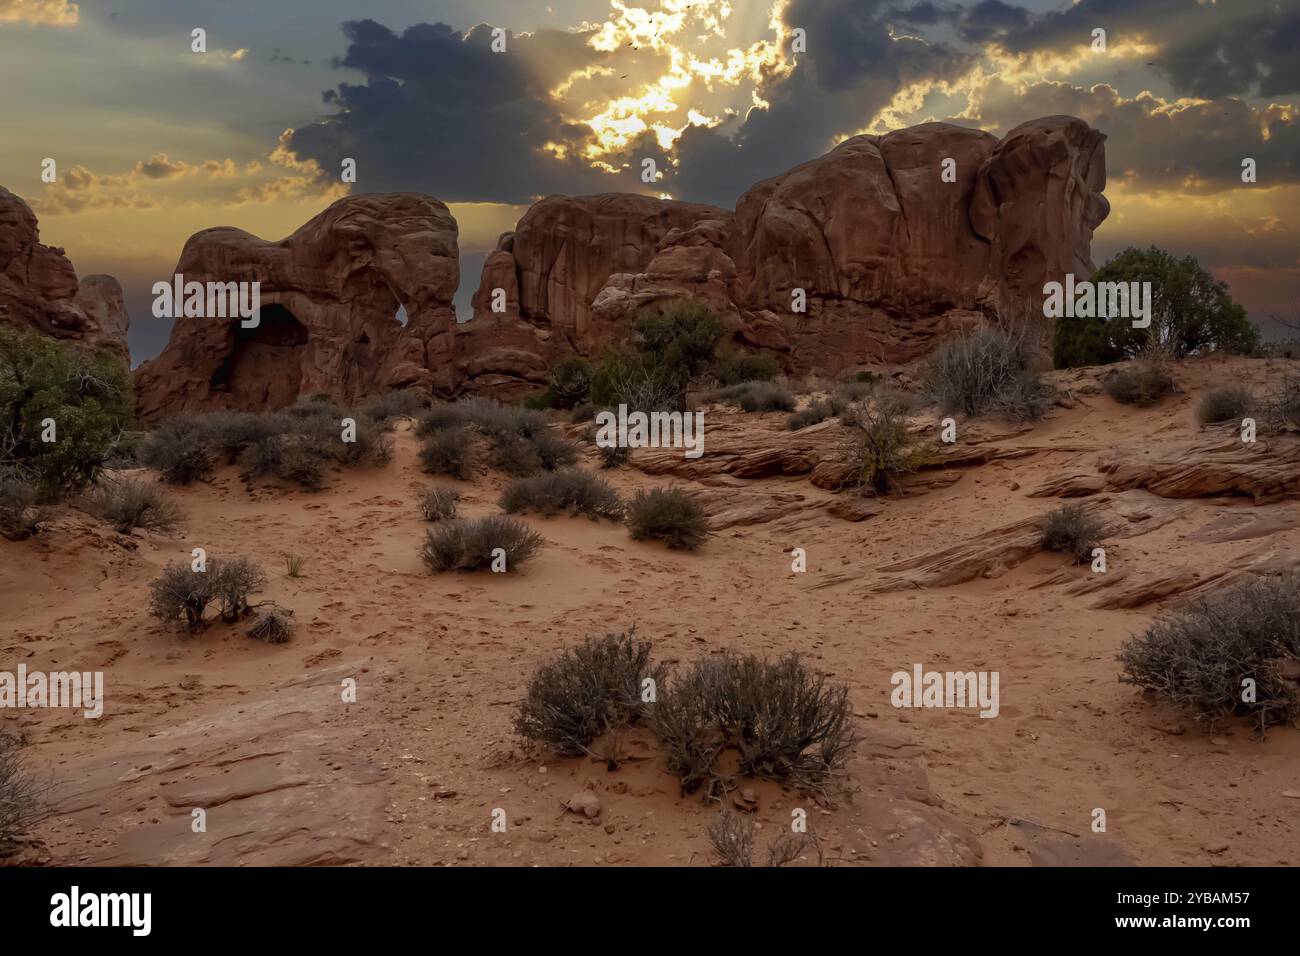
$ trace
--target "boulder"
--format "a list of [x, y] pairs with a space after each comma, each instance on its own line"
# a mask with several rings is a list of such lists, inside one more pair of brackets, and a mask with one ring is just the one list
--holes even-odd
[[120, 285], [112, 276], [92, 275], [78, 281], [74, 268], [62, 249], [40, 243], [37, 218], [24, 200], [0, 186], [0, 322], [36, 330], [53, 337], [83, 347], [108, 351], [129, 363], [127, 335], [129, 321]]

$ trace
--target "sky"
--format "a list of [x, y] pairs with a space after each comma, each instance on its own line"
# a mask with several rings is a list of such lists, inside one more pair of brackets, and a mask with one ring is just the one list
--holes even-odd
[[[419, 191], [446, 201], [459, 223], [462, 275], [457, 310], [466, 314], [484, 257], [534, 200], [552, 193], [640, 192], [731, 207], [750, 185], [827, 151], [844, 138], [936, 120], [1005, 132], [1025, 120], [1062, 113], [1080, 116], [1107, 134], [1109, 219], [1097, 231], [1092, 254], [1098, 265], [1128, 245], [1157, 245], [1208, 266], [1268, 331], [1272, 316], [1300, 317], [1300, 0], [638, 0], [82, 0], [0, 0], [0, 184], [26, 199], [39, 216], [43, 242], [64, 248], [80, 274], [115, 274], [126, 289], [134, 363], [160, 352], [171, 322], [151, 316], [151, 284], [171, 275], [185, 240], [200, 229], [227, 224], [279, 240], [348, 192]], [[647, 186], [640, 176], [644, 158], [654, 159], [661, 178]], [[356, 160], [357, 183], [341, 182], [343, 159]], [[1254, 159], [1256, 182], [1242, 183], [1243, 160]], [[195, 29], [204, 30], [205, 50], [195, 52]], [[55, 181], [42, 180], [51, 158]]]

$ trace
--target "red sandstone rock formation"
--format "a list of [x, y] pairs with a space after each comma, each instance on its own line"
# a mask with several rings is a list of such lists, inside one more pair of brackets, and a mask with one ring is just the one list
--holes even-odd
[[[138, 412], [147, 417], [221, 408], [247, 410], [288, 405], [299, 395], [325, 393], [348, 403], [369, 394], [407, 386], [449, 391], [454, 317], [452, 300], [458, 281], [457, 225], [443, 202], [417, 194], [356, 195], [338, 201], [283, 241], [267, 242], [239, 229], [224, 227], [202, 231], [188, 240], [175, 269], [188, 282], [260, 282], [261, 316], [256, 328], [243, 328], [239, 319], [183, 317], [176, 319], [168, 346], [156, 359], [141, 366], [136, 375]], [[405, 327], [396, 319], [400, 305], [409, 319]]]
[[94, 349], [107, 349], [125, 362], [129, 360], [127, 338], [128, 318], [120, 285], [112, 276], [90, 275], [78, 282], [75, 271], [62, 249], [40, 244], [37, 220], [29, 206], [19, 197], [0, 186], [0, 322], [34, 329], [61, 340]]
[[[514, 396], [545, 382], [547, 367], [564, 354], [598, 355], [628, 338], [633, 317], [685, 298], [705, 301], [728, 323], [737, 342], [778, 352], [789, 371], [835, 371], [848, 367], [909, 361], [927, 352], [940, 338], [995, 313], [1042, 321], [1042, 285], [1047, 280], [1091, 274], [1089, 247], [1093, 231], [1106, 215], [1103, 135], [1077, 119], [1058, 115], [1023, 124], [1002, 137], [936, 122], [879, 136], [855, 136], [819, 158], [755, 186], [742, 196], [735, 211], [638, 195], [551, 196], [533, 206], [487, 258], [473, 303], [474, 320], [457, 326], [451, 304], [457, 281], [456, 225], [442, 202], [413, 194], [357, 196], [339, 202], [278, 244], [232, 229], [205, 230], [189, 240], [176, 269], [189, 281], [261, 281], [264, 318], [260, 329], [247, 333], [234, 321], [179, 319], [167, 349], [136, 376], [142, 414], [154, 416], [184, 409], [283, 406], [300, 394], [322, 391], [349, 402], [365, 394], [413, 384], [447, 397], [467, 390]], [[405, 329], [392, 319], [399, 303], [411, 317]], [[795, 289], [806, 297], [806, 312], [793, 311]], [[946, 159], [952, 159], [953, 182], [943, 178]]]

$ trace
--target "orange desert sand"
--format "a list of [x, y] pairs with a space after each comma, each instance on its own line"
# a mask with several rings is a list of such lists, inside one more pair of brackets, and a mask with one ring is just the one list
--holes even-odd
[[[1245, 720], [1208, 731], [1167, 703], [1119, 681], [1118, 648], [1168, 607], [1245, 572], [1295, 566], [1300, 550], [1300, 441], [1262, 431], [1256, 445], [1242, 444], [1235, 426], [1198, 427], [1193, 407], [1205, 387], [1239, 383], [1264, 391], [1294, 363], [1213, 358], [1178, 364], [1179, 393], [1150, 410], [1121, 406], [1100, 391], [1098, 368], [1049, 374], [1066, 397], [1036, 426], [961, 421], [945, 467], [921, 472], [902, 495], [874, 498], [827, 491], [810, 480], [810, 465], [833, 454], [837, 421], [790, 433], [785, 416], [709, 406], [704, 457], [687, 462], [678, 450], [635, 450], [630, 466], [603, 473], [622, 493], [671, 483], [701, 495], [714, 532], [695, 554], [630, 540], [625, 526], [581, 518], [524, 516], [548, 540], [544, 551], [513, 574], [429, 574], [416, 555], [425, 530], [415, 495], [431, 484], [458, 488], [464, 515], [497, 514], [500, 473], [461, 483], [420, 473], [410, 421], [398, 420], [391, 464], [334, 473], [322, 493], [243, 483], [231, 467], [207, 482], [170, 490], [188, 515], [181, 536], [122, 535], [66, 507], [48, 532], [26, 542], [0, 541], [0, 656], [11, 668], [104, 670], [107, 703], [99, 721], [67, 710], [28, 710], [16, 719], [29, 736], [28, 765], [51, 777], [50, 814], [19, 861], [67, 864], [708, 865], [715, 862], [705, 830], [718, 808], [679, 792], [648, 734], [630, 733], [622, 766], [528, 752], [512, 734], [512, 714], [536, 665], [586, 636], [636, 627], [661, 660], [682, 662], [730, 648], [774, 657], [792, 649], [850, 689], [860, 743], [847, 769], [848, 792], [827, 805], [769, 782], [741, 780], [757, 803], [759, 853], [800, 807], [836, 865], [1293, 864], [1300, 853], [1300, 731], [1275, 726], [1262, 741]], [[294, 639], [272, 647], [246, 637], [247, 624], [215, 624], [193, 637], [148, 615], [148, 585], [167, 561], [188, 559], [193, 548], [258, 559], [270, 579], [259, 596], [295, 609]], [[891, 707], [890, 675], [919, 663], [927, 669], [1000, 672], [1001, 714]], [[1035, 522], [1065, 495], [1107, 520], [1105, 575], [1038, 548]], [[564, 808], [581, 791], [594, 795], [593, 816]], [[302, 578], [285, 576], [285, 554], [305, 556]], [[806, 548], [808, 572], [792, 573], [790, 550]], [[937, 432], [932, 409], [912, 419], [914, 428]], [[207, 833], [191, 832], [192, 809], [206, 809]], [[1106, 810], [1107, 832], [1091, 832], [1093, 808]], [[343, 704], [340, 686], [356, 679], [357, 703]], [[491, 832], [494, 809], [505, 810], [507, 832]], [[595, 448], [584, 442], [584, 467], [596, 469]]]

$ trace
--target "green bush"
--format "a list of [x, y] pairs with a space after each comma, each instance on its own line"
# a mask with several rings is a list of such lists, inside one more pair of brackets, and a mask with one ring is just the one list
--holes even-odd
[[591, 396], [593, 375], [593, 370], [590, 362], [581, 356], [571, 355], [563, 358], [550, 369], [550, 378], [549, 391], [551, 399], [550, 406], [559, 409], [570, 409], [588, 402]]
[[[51, 499], [86, 486], [100, 473], [117, 437], [130, 420], [130, 392], [128, 371], [118, 359], [104, 353], [87, 354], [38, 333], [0, 326], [0, 436], [0, 471], [22, 477], [35, 484], [43, 497]], [[47, 420], [53, 421], [53, 441], [46, 442]]]
[[624, 506], [617, 492], [606, 482], [591, 474], [572, 467], [525, 477], [511, 483], [503, 492], [499, 503], [503, 510], [511, 514], [529, 510], [549, 515], [565, 512], [586, 515], [594, 520], [605, 518], [616, 521], [622, 520]]
[[742, 352], [721, 358], [717, 361], [713, 371], [720, 384], [726, 386], [755, 381], [772, 381], [780, 372], [780, 366], [774, 357], [766, 354]]
[[1259, 333], [1247, 317], [1245, 309], [1231, 298], [1226, 284], [1216, 279], [1190, 255], [1180, 259], [1154, 246], [1144, 250], [1128, 247], [1092, 274], [1091, 281], [1096, 284], [1114, 282], [1151, 282], [1152, 312], [1150, 329], [1133, 329], [1131, 317], [1057, 319], [1054, 341], [1054, 361], [1058, 368], [1106, 364], [1137, 355], [1153, 341], [1173, 357], [1181, 357], [1218, 350], [1250, 355], [1258, 347]]
[[1051, 393], [1032, 370], [1034, 358], [1023, 330], [989, 326], [943, 343], [930, 357], [921, 372], [922, 392], [928, 400], [937, 403], [943, 413], [963, 413], [972, 417], [988, 413], [1016, 421], [1036, 420], [1044, 415]]
[[626, 508], [626, 522], [633, 540], [657, 539], [665, 541], [670, 548], [696, 550], [709, 534], [707, 521], [698, 503], [685, 491], [670, 488], [636, 492]]

